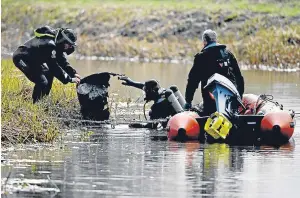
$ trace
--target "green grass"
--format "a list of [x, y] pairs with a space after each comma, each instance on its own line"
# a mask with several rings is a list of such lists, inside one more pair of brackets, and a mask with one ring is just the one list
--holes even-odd
[[[292, 26], [285, 28], [274, 28], [260, 30], [254, 34], [248, 35], [242, 35], [247, 33], [245, 32], [240, 32], [241, 38], [237, 40], [235, 33], [229, 33], [220, 38], [220, 43], [225, 43], [228, 47], [235, 55], [239, 61], [246, 64], [255, 65], [261, 64], [287, 68], [291, 68], [296, 67], [300, 59], [300, 54], [299, 45], [293, 45], [287, 42], [289, 38], [296, 38], [300, 40], [300, 26]], [[109, 56], [142, 57], [140, 58], [159, 59], [177, 59], [179, 60], [193, 57], [196, 53], [200, 51], [202, 47], [201, 41], [198, 38], [185, 40], [175, 37], [167, 39], [161, 39], [157, 38], [152, 42], [148, 42], [146, 39], [140, 40], [136, 38], [123, 38], [118, 37], [107, 42], [106, 40], [100, 40], [93, 44], [93, 41], [81, 39], [81, 48], [78, 49], [80, 53], [86, 55]], [[83, 49], [90, 48], [91, 54]]]
[[9, 143], [13, 144], [18, 143], [45, 142], [51, 142], [57, 138], [61, 133], [61, 129], [66, 127], [65, 123], [61, 122], [51, 117], [58, 116], [67, 118], [77, 113], [78, 107], [75, 85], [67, 85], [65, 86], [55, 80], [51, 93], [51, 96], [44, 99], [39, 103], [34, 105], [31, 98], [33, 83], [26, 79], [22, 73], [16, 68], [10, 60], [1, 60], [1, 72], [2, 76], [1, 81], [1, 90], [2, 88], [1, 97], [2, 97], [1, 104], [1, 122], [2, 126], [1, 140], [5, 143]]
[[300, 39], [300, 26], [295, 27], [290, 27], [283, 29], [274, 27], [270, 29], [266, 30], [262, 30], [256, 33], [255, 35], [247, 37], [244, 41], [243, 45], [238, 49], [236, 53], [239, 53], [239, 56], [251, 64], [255, 64], [276, 65], [280, 67], [284, 67], [289, 68], [298, 64], [300, 59], [300, 54], [299, 45], [292, 45], [287, 42], [289, 38], [295, 38]]
[[279, 2], [275, 0], [271, 1], [266, 0], [262, 1], [246, 0], [217, 0], [213, 1], [209, 0], [174, 0], [161, 0], [163, 1], [155, 0], [63, 0], [59, 1], [45, 0], [2, 0], [2, 9], [9, 4], [22, 4], [26, 3], [31, 4], [43, 4], [49, 6], [56, 6], [68, 8], [81, 7], [79, 6], [92, 7], [122, 7], [125, 11], [126, 9], [139, 8], [148, 9], [152, 10], [163, 9], [188, 10], [193, 9], [201, 9], [209, 12], [213, 12], [221, 10], [225, 10], [232, 11], [236, 13], [242, 13], [246, 11], [259, 12], [272, 13], [270, 14], [289, 16], [295, 16], [300, 14], [300, 5], [299, 1], [295, 0], [287, 1], [283, 2]]
[[[64, 85], [55, 79], [52, 88], [50, 95], [33, 105], [31, 96], [34, 84], [31, 82], [16, 68], [11, 60], [1, 60], [1, 91], [1, 136], [2, 146], [26, 143], [48, 142], [50, 143], [54, 141], [59, 137], [63, 137], [65, 129], [82, 129], [84, 123], [77, 121], [81, 119], [80, 108], [77, 96], [75, 84], [70, 84]], [[134, 102], [124, 96], [120, 96], [115, 92], [111, 91], [109, 99], [109, 106], [111, 113], [110, 117], [114, 119], [118, 120], [118, 116], [122, 117], [123, 116], [121, 112], [132, 113], [129, 118], [136, 118], [134, 113], [137, 109], [128, 107]], [[80, 140], [83, 141], [88, 139], [93, 132], [84, 130], [80, 134]], [[118, 107], [118, 103], [127, 103], [127, 107]]]

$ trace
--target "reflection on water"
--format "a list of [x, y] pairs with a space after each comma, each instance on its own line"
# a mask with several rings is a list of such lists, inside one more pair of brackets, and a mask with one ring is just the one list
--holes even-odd
[[[2, 152], [2, 183], [6, 183], [6, 177], [10, 175], [5, 187], [8, 192], [20, 190], [25, 192], [7, 194], [8, 197], [76, 197], [125, 197], [129, 196], [144, 197], [203, 197], [207, 196], [220, 197], [282, 197], [287, 196], [296, 197], [300, 190], [298, 186], [300, 182], [300, 156], [299, 151], [300, 139], [299, 135], [300, 129], [298, 122], [293, 142], [280, 148], [264, 147], [230, 147], [225, 144], [200, 144], [196, 142], [182, 143], [157, 140], [159, 135], [164, 135], [162, 131], [158, 132], [149, 130], [131, 129], [123, 125], [119, 125], [113, 130], [108, 126], [96, 131], [87, 142], [81, 142], [71, 138], [80, 132], [74, 132], [64, 143], [63, 147], [57, 146], [43, 147], [34, 145], [12, 150], [6, 150]], [[108, 71], [124, 73], [133, 78], [141, 81], [151, 78], [157, 78], [165, 88], [175, 82], [184, 93], [186, 77], [190, 67], [181, 65], [172, 65], [102, 62], [91, 62], [82, 67], [77, 67], [83, 76], [97, 72]], [[247, 92], [273, 94], [276, 100], [283, 104], [285, 108], [293, 108], [296, 112], [300, 112], [299, 73], [279, 73], [244, 71]], [[121, 87], [116, 79], [111, 81], [112, 89], [119, 90], [128, 97], [134, 96], [134, 88], [131, 93], [124, 91], [125, 87]], [[32, 194], [33, 190], [40, 193]], [[5, 188], [2, 184], [2, 193]]]

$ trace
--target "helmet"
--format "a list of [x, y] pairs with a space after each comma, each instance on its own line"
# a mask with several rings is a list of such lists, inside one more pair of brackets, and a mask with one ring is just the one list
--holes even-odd
[[55, 41], [56, 45], [62, 47], [63, 49], [64, 44], [68, 44], [72, 46], [72, 47], [64, 51], [69, 55], [75, 51], [77, 36], [75, 32], [71, 29], [67, 28], [60, 28], [58, 31], [57, 35], [56, 33]]
[[157, 80], [156, 80], [153, 79], [149, 80], [145, 82], [143, 90], [145, 91], [145, 96], [146, 94], [145, 100], [147, 101], [154, 100], [158, 97], [159, 93], [158, 92], [160, 88], [160, 86]]

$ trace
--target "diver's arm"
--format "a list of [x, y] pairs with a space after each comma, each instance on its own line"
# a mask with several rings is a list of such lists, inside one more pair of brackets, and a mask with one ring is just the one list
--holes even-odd
[[72, 80], [72, 79], [67, 72], [62, 69], [57, 63], [55, 59], [50, 59], [47, 63], [47, 64], [49, 68], [56, 78], [64, 84], [66, 84], [73, 81]]
[[194, 94], [196, 90], [198, 87], [199, 83], [201, 79], [201, 75], [200, 77], [201, 71], [199, 71], [200, 57], [201, 56], [197, 54], [194, 59], [194, 63], [189, 73], [187, 83], [185, 95], [186, 102], [190, 104], [191, 104], [192, 100], [193, 100]]
[[144, 83], [138, 82], [132, 80], [128, 77], [126, 76], [122, 76], [117, 79], [124, 81], [122, 83], [122, 84], [127, 86], [131, 86], [139, 89], [143, 89], [144, 85]]
[[68, 62], [64, 54], [62, 53], [58, 53], [56, 58], [57, 62], [58, 63], [60, 67], [66, 71], [70, 77], [75, 77], [75, 73], [76, 75], [77, 73], [75, 69], [71, 67], [70, 63]]
[[65, 69], [61, 67], [57, 61], [57, 53], [54, 47], [52, 46], [48, 47], [50, 48], [46, 48], [51, 51], [49, 52], [47, 52], [51, 54], [51, 56], [46, 63], [51, 71], [57, 79], [61, 81], [64, 84], [66, 84], [70, 82], [74, 82], [78, 83], [79, 81], [76, 77], [70, 76]]

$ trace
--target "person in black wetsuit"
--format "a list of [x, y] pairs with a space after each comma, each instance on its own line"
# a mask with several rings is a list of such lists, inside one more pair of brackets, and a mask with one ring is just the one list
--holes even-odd
[[237, 89], [241, 97], [244, 92], [244, 79], [241, 73], [236, 59], [232, 53], [225, 47], [227, 46], [217, 43], [217, 35], [215, 31], [209, 29], [203, 32], [202, 38], [204, 46], [200, 53], [195, 54], [194, 63], [189, 73], [188, 78], [188, 82], [186, 88], [185, 96], [186, 104], [184, 105], [184, 109], [190, 109], [192, 105], [191, 105], [194, 95], [195, 91], [198, 87], [199, 83], [201, 83], [201, 89], [203, 101], [203, 108], [202, 110], [205, 115], [210, 115], [216, 111], [216, 106], [214, 100], [210, 96], [207, 90], [204, 89], [204, 87], [207, 83], [207, 81], [213, 74], [218, 73], [224, 76], [233, 82]]
[[[154, 103], [151, 107], [149, 114], [151, 120], [158, 119], [163, 119], [174, 115], [179, 112], [183, 110], [173, 93], [174, 92], [169, 89], [165, 89], [160, 87], [159, 82], [153, 79], [149, 80], [144, 83], [138, 82], [136, 82], [125, 76], [119, 77], [120, 78], [118, 79], [123, 81], [122, 83], [123, 85], [135, 87], [139, 89], [144, 90], [145, 94], [145, 98], [143, 99], [147, 102], [152, 101], [154, 101]], [[154, 127], [151, 123], [147, 125], [143, 126], [140, 127], [151, 128], [156, 128], [156, 124]], [[132, 125], [130, 126], [135, 126], [139, 127], [136, 125]], [[162, 125], [165, 126], [166, 122]]]
[[13, 61], [16, 67], [22, 71], [29, 80], [35, 84], [32, 96], [34, 104], [43, 97], [49, 94], [52, 86], [53, 78], [55, 77], [65, 84], [70, 83], [80, 83], [80, 77], [74, 69], [70, 65], [65, 57], [64, 52], [68, 55], [74, 52], [77, 38], [76, 35], [72, 29], [64, 28], [54, 29], [48, 26], [43, 26], [34, 31], [35, 36], [17, 48], [17, 49], [13, 54]]

